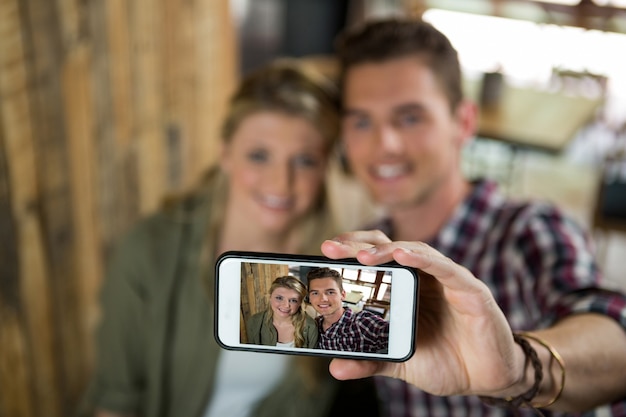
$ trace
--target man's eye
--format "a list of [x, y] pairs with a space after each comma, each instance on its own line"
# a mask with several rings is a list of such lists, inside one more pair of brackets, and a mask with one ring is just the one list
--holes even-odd
[[332, 290], [328, 290], [326, 294], [329, 295], [335, 295], [336, 293], [336, 291]]
[[355, 129], [363, 130], [368, 128], [370, 127], [370, 123], [369, 119], [360, 117], [361, 118], [356, 118], [352, 124]]
[[347, 128], [357, 130], [365, 130], [369, 128], [371, 124], [369, 119], [367, 117], [357, 116], [348, 116], [344, 121], [344, 126]]
[[420, 121], [420, 117], [418, 115], [411, 113], [407, 113], [399, 115], [396, 121], [398, 125], [403, 126], [411, 126], [416, 124]]
[[255, 150], [257, 151], [252, 151], [247, 154], [248, 159], [253, 162], [257, 162], [258, 163], [267, 161], [269, 158], [269, 156], [267, 152], [263, 150]]

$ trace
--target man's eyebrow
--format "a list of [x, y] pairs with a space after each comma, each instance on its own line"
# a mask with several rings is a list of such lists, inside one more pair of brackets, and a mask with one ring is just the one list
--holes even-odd
[[[406, 103], [403, 103], [393, 107], [391, 113], [395, 114], [414, 111], [424, 111], [425, 106], [420, 103], [416, 102], [410, 102]], [[343, 117], [367, 115], [368, 111], [357, 108], [344, 108], [342, 111], [342, 115]]]
[[353, 116], [357, 116], [366, 115], [367, 113], [366, 111], [357, 109], [342, 109], [341, 114], [341, 116], [346, 117]]
[[424, 111], [424, 107], [421, 103], [411, 102], [399, 105], [394, 107], [392, 111], [394, 113], [399, 113], [411, 111]]

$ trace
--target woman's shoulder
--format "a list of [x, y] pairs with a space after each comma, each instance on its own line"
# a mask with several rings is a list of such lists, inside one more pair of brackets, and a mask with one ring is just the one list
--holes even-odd
[[317, 325], [315, 319], [310, 316], [311, 315], [305, 314], [305, 327], [310, 328], [312, 327], [317, 329]]
[[208, 213], [211, 196], [210, 188], [203, 186], [181, 195], [165, 197], [160, 207], [153, 212], [137, 220], [128, 230], [121, 234], [116, 242], [117, 246], [124, 246], [126, 251], [131, 247], [141, 247], [145, 248], [166, 243], [170, 237], [178, 234], [184, 225], [193, 225], [206, 219]]
[[252, 326], [260, 326], [263, 322], [265, 318], [265, 314], [267, 314], [263, 311], [255, 314], [251, 316], [248, 320], [248, 324]]

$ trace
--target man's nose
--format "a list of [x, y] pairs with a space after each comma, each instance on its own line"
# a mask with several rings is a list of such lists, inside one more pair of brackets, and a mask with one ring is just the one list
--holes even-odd
[[379, 126], [376, 133], [378, 143], [382, 151], [386, 153], [395, 154], [402, 153], [404, 150], [404, 144], [402, 138], [394, 128], [390, 126]]

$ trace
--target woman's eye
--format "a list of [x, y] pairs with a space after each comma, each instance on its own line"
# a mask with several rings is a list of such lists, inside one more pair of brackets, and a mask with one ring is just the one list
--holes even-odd
[[294, 157], [293, 164], [297, 167], [302, 167], [306, 168], [317, 167], [318, 165], [318, 159], [312, 156], [308, 155], [302, 155], [295, 158]]
[[277, 296], [276, 295], [275, 300], [280, 301], [284, 300], [283, 299], [283, 297], [281, 296]]
[[299, 303], [300, 302], [296, 299], [290, 299], [289, 301], [290, 303], [295, 305]]
[[255, 150], [257, 151], [252, 151], [247, 154], [248, 159], [253, 162], [264, 162], [268, 160], [269, 156], [267, 152], [263, 150]]

